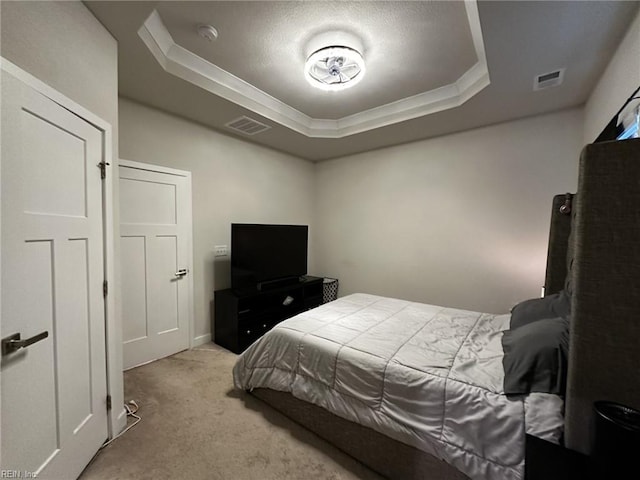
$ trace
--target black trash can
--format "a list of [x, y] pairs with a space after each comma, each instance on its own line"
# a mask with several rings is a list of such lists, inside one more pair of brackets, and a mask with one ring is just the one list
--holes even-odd
[[[614, 402], [598, 401], [594, 403], [595, 417], [595, 429], [593, 455], [600, 479], [613, 479], [638, 478], [633, 475], [637, 475], [640, 455], [640, 411]], [[630, 478], [629, 472], [634, 472]]]
[[323, 278], [323, 304], [337, 299], [338, 295], [338, 283], [339, 285], [338, 279], [332, 278]]

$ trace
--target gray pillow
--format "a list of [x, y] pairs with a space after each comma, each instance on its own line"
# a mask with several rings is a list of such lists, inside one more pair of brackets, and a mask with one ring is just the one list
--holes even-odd
[[566, 384], [568, 357], [569, 333], [569, 320], [565, 317], [542, 319], [503, 333], [502, 342], [504, 354], [503, 363], [505, 373], [504, 382], [504, 391], [506, 395], [536, 392], [550, 393], [564, 395]]
[[510, 328], [515, 329], [539, 320], [557, 317], [568, 317], [570, 314], [570, 297], [563, 290], [557, 293], [540, 298], [531, 299], [524, 301], [514, 306], [511, 312]]

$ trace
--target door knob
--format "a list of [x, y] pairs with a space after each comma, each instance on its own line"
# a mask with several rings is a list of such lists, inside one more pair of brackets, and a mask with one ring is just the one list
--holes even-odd
[[175, 277], [182, 277], [187, 275], [188, 273], [188, 269], [184, 268], [186, 269], [182, 269], [178, 270], [175, 274]]
[[2, 356], [8, 355], [21, 348], [25, 348], [31, 345], [48, 337], [48, 330], [29, 338], [25, 339], [21, 339], [21, 334], [17, 333], [9, 336], [1, 340], [1, 344]]

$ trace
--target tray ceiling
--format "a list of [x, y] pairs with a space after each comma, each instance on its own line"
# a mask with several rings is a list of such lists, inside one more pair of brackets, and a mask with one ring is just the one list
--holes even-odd
[[[232, 134], [225, 125], [243, 115], [272, 127], [245, 139], [316, 161], [571, 107], [583, 104], [625, 32], [638, 7], [638, 2], [416, 1], [336, 2], [232, 1], [84, 2], [119, 42], [119, 90], [123, 96]], [[304, 60], [318, 47], [318, 36], [331, 37], [357, 40], [368, 70], [360, 84], [340, 92], [326, 92], [312, 87], [303, 77]], [[533, 91], [533, 77], [564, 67], [564, 84], [550, 89]], [[220, 34], [213, 43], [197, 35], [197, 25], [212, 24]]]
[[[394, 3], [340, 2], [270, 3], [160, 3], [137, 32], [164, 70], [307, 136], [314, 137], [342, 137], [457, 106], [490, 84], [476, 2], [463, 2], [413, 2], [400, 9]], [[338, 92], [317, 91], [307, 82], [303, 74], [306, 58], [320, 47], [343, 45], [354, 47], [349, 41], [357, 43], [365, 58], [367, 73], [357, 87]], [[211, 42], [197, 35], [197, 27], [210, 18], [219, 33], [218, 40]], [[412, 45], [428, 45], [432, 48], [408, 48]], [[269, 23], [262, 21], [267, 15], [274, 20]]]

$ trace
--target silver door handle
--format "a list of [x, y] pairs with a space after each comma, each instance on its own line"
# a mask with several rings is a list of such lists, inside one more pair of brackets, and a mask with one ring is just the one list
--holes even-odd
[[175, 273], [175, 277], [182, 277], [187, 275], [188, 273], [188, 269], [180, 269]]
[[48, 337], [48, 330], [29, 338], [25, 339], [21, 339], [21, 334], [17, 333], [9, 336], [1, 340], [1, 348], [3, 356], [10, 354], [17, 350], [21, 348], [25, 348], [31, 345]]

